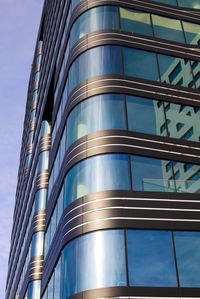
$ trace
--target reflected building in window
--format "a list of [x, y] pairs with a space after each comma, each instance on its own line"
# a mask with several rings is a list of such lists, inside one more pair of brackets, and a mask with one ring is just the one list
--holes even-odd
[[200, 42], [200, 0], [151, 0], [111, 1], [87, 0], [49, 1], [45, 0], [33, 62], [29, 85], [20, 160], [6, 290], [6, 299], [103, 299], [168, 298], [175, 299], [200, 298], [200, 199], [200, 98], [199, 94], [200, 74], [199, 46]]

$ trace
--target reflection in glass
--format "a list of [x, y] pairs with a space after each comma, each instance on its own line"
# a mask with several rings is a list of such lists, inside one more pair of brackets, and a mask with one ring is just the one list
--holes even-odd
[[133, 230], [127, 230], [127, 242], [128, 258], [129, 280], [131, 286], [137, 286], [172, 287], [176, 287], [177, 283], [175, 267], [173, 252], [172, 239], [171, 233], [166, 231], [155, 231]]
[[200, 40], [200, 25], [182, 21], [183, 26], [185, 33], [187, 43], [190, 44], [198, 45]]
[[[193, 83], [193, 77], [192, 75], [190, 61], [182, 59], [183, 58], [177, 58], [170, 56], [159, 54], [158, 55], [158, 60], [161, 78], [161, 82], [168, 83], [174, 85], [181, 85], [185, 87], [191, 87], [194, 85], [190, 86], [191, 82]], [[182, 78], [182, 84], [179, 83]]]
[[43, 253], [43, 246], [44, 236], [44, 232], [40, 231], [41, 232], [38, 232], [34, 234], [33, 234], [31, 246], [31, 257], [38, 256], [42, 255]]
[[46, 205], [47, 189], [41, 189], [37, 191], [35, 195], [35, 212], [39, 210], [44, 210]]
[[110, 95], [102, 95], [91, 98], [81, 103], [77, 106], [73, 110], [69, 117], [67, 121], [67, 148], [76, 140], [92, 132], [102, 130], [126, 129], [125, 110], [125, 102], [124, 104], [125, 97], [122, 95], [108, 94]]
[[199, 232], [174, 232], [175, 246], [179, 277], [180, 285], [182, 287], [200, 287], [200, 236]]
[[120, 12], [120, 19], [121, 29], [128, 32], [131, 32], [140, 34], [153, 36], [152, 28], [150, 18], [150, 14], [145, 12], [128, 9], [123, 8], [119, 8]]
[[86, 290], [116, 286], [126, 286], [125, 254], [124, 241], [124, 234], [123, 230], [111, 230], [107, 231], [99, 231], [88, 234], [78, 238], [68, 244], [63, 253], [62, 260], [62, 275], [63, 283], [62, 298], [66, 298], [72, 295]]
[[44, 170], [48, 169], [49, 156], [49, 152], [48, 151], [44, 151], [42, 152], [41, 152], [39, 156], [38, 161], [37, 171], [38, 173]]
[[40, 280], [35, 280], [29, 283], [27, 295], [28, 295], [28, 299], [36, 299], [40, 298], [41, 282]]
[[151, 52], [144, 51], [131, 48], [123, 48], [124, 68], [124, 74], [127, 76], [152, 80], [157, 81], [159, 77], [158, 74], [157, 64], [156, 59], [156, 54]]
[[56, 266], [54, 273], [55, 273], [54, 276], [55, 274], [54, 290], [54, 299], [60, 299], [60, 295], [61, 281], [61, 260], [60, 258]]
[[98, 75], [113, 74], [122, 74], [122, 66], [121, 47], [115, 46], [103, 46], [99, 47], [93, 48], [84, 53], [76, 59], [71, 68], [69, 72], [69, 92], [77, 85], [85, 80]]
[[200, 5], [199, 0], [176, 0], [178, 1], [178, 5], [182, 7], [184, 7], [196, 9], [200, 9]]
[[101, 155], [95, 156], [81, 162], [73, 167], [67, 175], [65, 183], [65, 207], [78, 198], [91, 193], [106, 190], [130, 190], [130, 182], [129, 169], [128, 156], [121, 154], [109, 154], [105, 155]]
[[162, 38], [169, 40], [171, 40], [182, 43], [185, 43], [185, 41], [181, 25], [181, 22], [178, 20], [173, 19], [159, 16], [157, 15], [152, 15], [153, 26], [154, 30], [155, 37]]
[[177, 6], [177, 4], [176, 0], [152, 0], [155, 2], [163, 3], [164, 4], [173, 5]]
[[168, 175], [169, 179], [165, 178], [164, 173], [165, 173], [164, 168], [165, 164], [169, 161], [163, 161], [161, 160], [148, 157], [136, 156], [131, 156], [132, 181], [133, 186], [133, 190], [140, 191], [145, 191], [168, 192], [176, 192], [174, 182], [172, 175], [172, 168], [169, 172], [168, 170]]
[[134, 96], [127, 96], [127, 105], [128, 125], [128, 129], [129, 131], [133, 131], [150, 134], [159, 135], [160, 135], [159, 126], [159, 124], [165, 122], [165, 119], [163, 105], [159, 106], [159, 110], [158, 107], [158, 101], [150, 100], [143, 98]]
[[99, 7], [96, 7], [89, 10], [80, 16], [77, 20], [72, 28], [70, 35], [71, 48], [81, 37], [82, 37], [91, 32], [93, 32], [98, 30], [109, 29], [119, 29], [119, 19], [118, 10], [117, 6], [103, 6]]

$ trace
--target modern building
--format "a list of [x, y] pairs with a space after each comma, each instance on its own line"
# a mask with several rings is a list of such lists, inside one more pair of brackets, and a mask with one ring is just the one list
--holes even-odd
[[200, 86], [200, 0], [64, 0], [45, 0], [31, 73], [28, 93], [16, 196], [6, 292], [6, 299], [105, 299], [200, 298]]

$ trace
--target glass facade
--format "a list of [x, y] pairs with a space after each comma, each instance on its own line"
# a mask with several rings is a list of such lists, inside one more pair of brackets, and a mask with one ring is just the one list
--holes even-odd
[[[195, 232], [156, 230], [136, 230], [130, 229], [124, 230], [120, 229], [112, 230], [102, 230], [90, 233], [77, 238], [66, 245], [61, 255], [62, 261], [61, 278], [61, 286], [59, 278], [59, 291], [57, 287], [57, 281], [55, 278], [54, 287], [54, 298], [65, 299], [73, 295], [83, 291], [101, 288], [117, 286], [154, 287], [177, 287], [179, 282], [181, 287], [200, 287], [199, 275], [200, 257], [199, 253], [200, 239], [200, 232]], [[48, 299], [52, 289], [52, 277], [48, 286]], [[60, 270], [60, 259], [55, 268], [54, 275]], [[47, 289], [42, 299], [46, 299]], [[58, 298], [55, 294], [59, 294]]]
[[149, 0], [117, 2], [74, 0], [45, 1], [41, 24], [30, 77], [16, 195], [6, 295], [6, 299], [69, 299], [75, 296], [83, 298], [130, 298], [134, 297], [200, 298], [200, 244], [199, 213], [200, 171], [199, 152], [200, 130], [200, 107], [198, 93], [200, 85], [200, 68], [199, 49], [200, 41], [199, 0]]

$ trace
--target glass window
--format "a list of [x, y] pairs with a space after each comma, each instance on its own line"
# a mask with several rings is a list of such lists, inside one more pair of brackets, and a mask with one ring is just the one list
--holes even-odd
[[[173, 103], [165, 103], [165, 107], [168, 107], [165, 110], [167, 120], [167, 124], [168, 130], [170, 137], [172, 137], [178, 139], [183, 139], [187, 140], [188, 139], [194, 141], [199, 141], [200, 131], [199, 121], [200, 117], [200, 110], [199, 108], [195, 109], [191, 106], [185, 106], [182, 110], [181, 105]], [[190, 131], [190, 135], [186, 134], [191, 127], [193, 129]]]
[[145, 12], [128, 9], [122, 8], [120, 8], [120, 19], [121, 29], [125, 31], [130, 32], [146, 35], [150, 35], [151, 36], [153, 35], [151, 23], [150, 18], [150, 14]]
[[56, 266], [55, 271], [55, 276], [54, 291], [54, 299], [60, 299], [61, 285], [61, 260], [60, 258]]
[[157, 55], [158, 59], [160, 71], [161, 78], [161, 82], [166, 82], [175, 85], [179, 83], [180, 79], [183, 79], [183, 83], [182, 86], [187, 87], [193, 79], [192, 73], [191, 70], [190, 61], [165, 55], [159, 54]]
[[35, 212], [40, 210], [44, 210], [46, 205], [46, 199], [47, 193], [47, 189], [41, 189], [37, 191], [35, 195]]
[[54, 272], [51, 277], [50, 281], [48, 285], [48, 299], [55, 299], [53, 298], [54, 294]]
[[72, 28], [70, 36], [71, 46], [73, 46], [79, 39], [83, 37], [87, 34], [98, 30], [109, 29], [119, 29], [119, 19], [118, 8], [113, 6], [102, 6], [100, 7], [96, 7], [87, 11], [87, 12], [81, 15], [74, 24]]
[[93, 48], [82, 54], [73, 64], [69, 72], [69, 92], [80, 83], [89, 78], [100, 75], [113, 74], [122, 74], [122, 66], [121, 51], [121, 47], [117, 46], [103, 46], [99, 47]]
[[40, 134], [41, 137], [45, 136], [49, 134], [50, 134], [51, 130], [51, 127], [49, 123], [47, 122], [49, 121], [42, 121], [41, 125]]
[[50, 246], [51, 238], [50, 240], [51, 236], [51, 223], [49, 223], [47, 230], [45, 234], [45, 258], [47, 254]]
[[33, 281], [29, 283], [27, 295], [28, 295], [28, 299], [36, 299], [40, 298], [41, 282], [40, 280], [37, 280]]
[[172, 287], [176, 287], [177, 283], [175, 266], [173, 252], [172, 237], [170, 232], [164, 231], [154, 231], [132, 230], [127, 230], [127, 244], [128, 258], [129, 280], [131, 286], [135, 286]]
[[57, 225], [58, 225], [63, 212], [63, 200], [64, 192], [63, 188], [64, 189], [63, 187], [61, 191], [58, 198], [57, 203], [58, 208], [56, 209], [58, 209], [57, 214]]
[[199, 288], [200, 286], [200, 236], [199, 232], [174, 232], [175, 246], [177, 260], [179, 277], [180, 285], [182, 287], [190, 287]]
[[95, 131], [103, 130], [122, 129], [126, 129], [125, 108], [125, 97], [122, 95], [109, 94], [107, 95], [102, 95], [91, 98], [77, 105], [71, 113], [67, 121], [67, 148], [75, 141], [83, 136]]
[[171, 40], [182, 43], [185, 43], [185, 41], [181, 25], [181, 22], [178, 20], [173, 19], [159, 16], [157, 15], [152, 15], [152, 19], [155, 37], [161, 38], [164, 39]]
[[160, 124], [161, 124], [165, 121], [164, 110], [163, 105], [159, 106], [157, 105], [158, 101], [156, 101], [139, 97], [133, 96], [127, 96], [127, 103], [128, 125], [128, 129], [129, 131], [133, 131], [145, 133], [149, 134], [160, 135]]
[[176, 0], [152, 0], [155, 2], [163, 3], [164, 4], [173, 5], [177, 6], [177, 4]]
[[38, 160], [38, 164], [37, 171], [38, 173], [44, 170], [48, 169], [49, 156], [49, 152], [48, 151], [44, 151], [40, 153]]
[[194, 8], [195, 9], [200, 9], [200, 5], [199, 0], [176, 0], [178, 1], [178, 5], [182, 7]]
[[109, 231], [99, 231], [82, 236], [69, 243], [65, 249], [64, 248], [62, 263], [63, 291], [62, 298], [66, 298], [72, 295], [86, 290], [116, 286], [126, 286], [125, 256], [124, 239], [124, 232], [119, 230], [111, 230]]
[[57, 223], [57, 204], [54, 209], [54, 210], [51, 220], [51, 243], [54, 237], [54, 235], [56, 231]]
[[166, 164], [170, 163], [168, 162], [170, 161], [163, 161], [161, 160], [148, 157], [136, 156], [132, 156], [131, 159], [132, 178], [133, 190], [140, 191], [147, 191], [170, 192], [175, 192], [174, 180], [170, 178], [172, 177], [172, 170], [167, 172], [166, 171]]
[[39, 256], [43, 254], [43, 246], [44, 236], [44, 232], [38, 232], [34, 234], [33, 234], [31, 246], [31, 257], [35, 256]]
[[66, 147], [66, 127], [63, 132], [61, 141], [60, 146], [60, 156], [59, 163], [60, 167], [61, 167], [65, 153]]
[[185, 21], [182, 22], [185, 33], [187, 43], [189, 44], [198, 45], [200, 38], [200, 26], [199, 24], [195, 24], [187, 22], [183, 22]]
[[100, 155], [92, 157], [81, 162], [72, 168], [67, 175], [65, 183], [65, 207], [78, 198], [91, 193], [106, 190], [130, 190], [129, 164], [127, 155], [119, 154], [109, 154], [107, 155]]
[[156, 80], [155, 81], [159, 79], [157, 65], [156, 58], [156, 54], [154, 53], [148, 52], [146, 51], [129, 48], [123, 48], [124, 66], [124, 71], [125, 75], [129, 76], [134, 77], [152, 80]]

